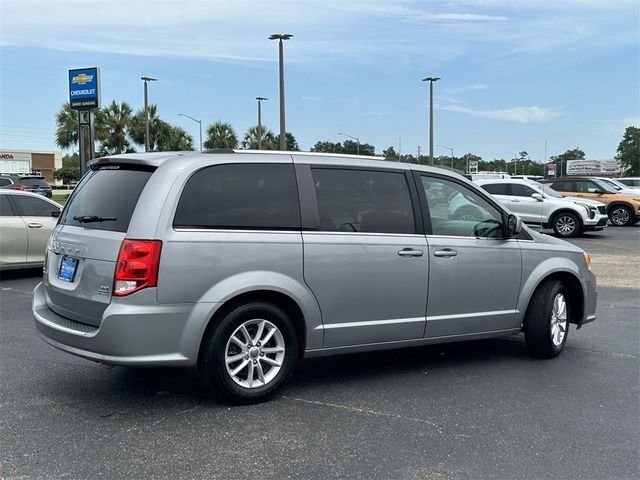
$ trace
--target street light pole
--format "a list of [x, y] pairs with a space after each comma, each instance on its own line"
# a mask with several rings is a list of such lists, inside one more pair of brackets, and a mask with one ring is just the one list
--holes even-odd
[[202, 136], [202, 121], [185, 114], [179, 113], [178, 116], [183, 116], [192, 120], [198, 123], [199, 125], [200, 147], [200, 151], [204, 150], [203, 149]]
[[261, 102], [267, 100], [268, 100], [268, 98], [258, 96], [260, 97], [256, 97], [257, 102], [258, 116], [258, 150], [262, 150], [262, 139], [263, 135], [262, 131], [261, 112]]
[[451, 154], [451, 169], [453, 169], [453, 148], [442, 145], [438, 145], [438, 147], [443, 148], [449, 150], [450, 150]]
[[514, 161], [514, 171], [513, 175], [516, 175], [517, 173], [517, 153], [513, 152], [506, 152], [504, 153], [509, 153], [515, 156], [514, 157], [513, 159]]
[[360, 139], [357, 137], [355, 137], [345, 133], [338, 133], [338, 135], [342, 135], [350, 138], [357, 141], [357, 155], [359, 155], [360, 149]]
[[144, 83], [144, 101], [145, 123], [145, 152], [148, 152], [150, 149], [150, 143], [149, 139], [150, 135], [149, 114], [148, 109], [148, 92], [147, 83], [151, 81], [157, 81], [157, 79], [150, 77], [144, 76], [140, 78]]
[[433, 83], [441, 79], [438, 77], [426, 77], [421, 80], [424, 81], [429, 81], [429, 96], [430, 100], [429, 119], [429, 154], [430, 164], [433, 165], [433, 110]]
[[286, 150], [286, 138], [285, 115], [285, 99], [284, 76], [284, 64], [283, 41], [292, 38], [293, 34], [273, 34], [268, 37], [271, 40], [279, 40], [279, 83], [280, 117], [280, 150]]

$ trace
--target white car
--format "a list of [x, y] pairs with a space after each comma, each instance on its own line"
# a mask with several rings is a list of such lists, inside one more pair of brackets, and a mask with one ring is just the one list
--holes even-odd
[[640, 189], [640, 177], [622, 177], [624, 178], [620, 178], [616, 179], [616, 181], [624, 185], [628, 188], [633, 188]]
[[61, 205], [40, 195], [27, 192], [0, 189], [0, 270], [35, 267], [43, 265], [48, 239], [57, 222], [62, 209]]
[[632, 186], [627, 185], [623, 183], [616, 179], [611, 178], [599, 177], [594, 177], [606, 183], [612, 187], [618, 193], [630, 195], [635, 195], [637, 196], [640, 191], [640, 187]]
[[585, 231], [598, 231], [604, 229], [607, 223], [606, 205], [600, 202], [580, 198], [566, 197], [551, 189], [539, 183], [525, 180], [510, 179], [508, 180], [484, 180], [475, 182], [528, 224], [541, 226], [543, 228], [552, 228], [557, 236], [564, 237], [573, 237]]

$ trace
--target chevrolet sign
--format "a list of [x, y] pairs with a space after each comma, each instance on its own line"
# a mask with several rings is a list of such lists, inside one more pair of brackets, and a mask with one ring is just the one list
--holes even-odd
[[77, 110], [91, 110], [100, 108], [100, 74], [99, 67], [91, 67], [93, 68], [74, 69], [68, 71], [69, 79], [69, 95], [71, 108]]

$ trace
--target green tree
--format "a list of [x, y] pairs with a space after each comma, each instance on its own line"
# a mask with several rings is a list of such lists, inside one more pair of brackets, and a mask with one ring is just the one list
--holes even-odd
[[62, 180], [63, 184], [68, 185], [79, 181], [80, 177], [79, 153], [74, 153], [71, 155], [65, 155], [62, 160], [62, 168], [54, 170], [54, 178]]
[[355, 154], [371, 156], [375, 156], [375, 146], [365, 143], [360, 143], [358, 146], [358, 142], [351, 140], [345, 140], [342, 145], [343, 145], [343, 153], [348, 154], [357, 155]]
[[[163, 134], [163, 130], [170, 128], [169, 124], [160, 119], [158, 112], [157, 105], [151, 104], [149, 107], [149, 140], [150, 150], [160, 150], [158, 147], [159, 139]], [[145, 112], [143, 107], [134, 114], [131, 118], [129, 133], [131, 139], [135, 144], [145, 146], [146, 125], [145, 127]]]
[[78, 145], [78, 116], [77, 111], [71, 109], [70, 103], [66, 101], [56, 115], [56, 143], [60, 148], [65, 149]]
[[625, 130], [623, 138], [618, 146], [616, 158], [620, 163], [622, 173], [627, 176], [640, 176], [640, 128], [632, 126], [628, 126]]
[[318, 141], [311, 149], [312, 152], [329, 153], [345, 153], [342, 144], [339, 142], [334, 143], [329, 141]]
[[286, 140], [287, 150], [290, 151], [300, 151], [299, 145], [298, 145], [297, 141], [292, 133], [288, 132], [286, 132]]
[[97, 140], [101, 141], [100, 153], [107, 154], [117, 154], [125, 152], [130, 149], [130, 143], [128, 138], [133, 110], [126, 102], [117, 103], [114, 99], [112, 103], [98, 111], [96, 118], [95, 135]]
[[277, 150], [279, 147], [279, 141], [273, 132], [262, 125], [261, 127], [255, 126], [248, 128], [244, 136], [242, 143], [242, 149], [257, 150], [259, 147], [259, 138], [262, 137], [262, 150]]
[[168, 124], [164, 124], [161, 128], [157, 142], [157, 151], [188, 151], [193, 150], [193, 137], [186, 132], [185, 130], [178, 126]]
[[389, 146], [387, 149], [383, 150], [382, 155], [383, 157], [396, 160], [399, 160], [398, 155], [393, 146]]
[[207, 128], [206, 133], [207, 137], [204, 143], [204, 148], [209, 149], [234, 149], [238, 148], [238, 141], [236, 133], [232, 125], [229, 123], [218, 121], [213, 123]]

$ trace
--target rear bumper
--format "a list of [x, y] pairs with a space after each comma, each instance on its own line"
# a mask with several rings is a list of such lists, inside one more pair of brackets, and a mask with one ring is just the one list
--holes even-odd
[[[146, 366], [192, 366], [196, 364], [200, 343], [211, 309], [216, 304], [185, 304], [163, 305], [155, 303], [155, 290], [142, 291], [138, 299], [126, 304], [112, 302], [104, 313], [100, 326], [96, 327], [71, 320], [57, 314], [48, 307], [44, 286], [40, 283], [34, 290], [32, 310], [35, 324], [38, 334], [45, 342], [68, 353], [94, 361], [111, 365]], [[149, 302], [152, 298], [154, 303]]]

